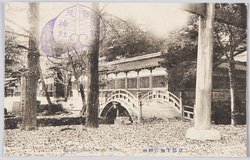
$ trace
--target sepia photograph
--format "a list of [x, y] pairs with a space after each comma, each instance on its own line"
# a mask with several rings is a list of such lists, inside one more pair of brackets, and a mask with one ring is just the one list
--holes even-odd
[[247, 157], [247, 23], [248, 3], [186, 3], [104, 2], [35, 2], [4, 2], [4, 9], [4, 77], [4, 114], [3, 157], [51, 156], [140, 156], [187, 157]]

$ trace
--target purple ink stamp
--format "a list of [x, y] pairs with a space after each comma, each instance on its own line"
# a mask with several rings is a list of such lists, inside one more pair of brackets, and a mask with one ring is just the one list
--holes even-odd
[[[74, 6], [64, 9], [58, 16], [51, 20], [43, 27], [40, 40], [42, 50], [47, 56], [54, 57], [59, 57], [64, 54], [72, 54], [79, 53], [86, 47], [91, 47], [90, 42], [97, 36], [99, 36], [99, 42], [101, 42], [105, 36], [106, 32], [104, 21], [98, 13], [92, 9], [86, 6], [80, 5], [79, 3]], [[100, 17], [100, 29], [99, 34], [94, 28], [94, 26], [99, 24], [95, 20], [94, 16]]]

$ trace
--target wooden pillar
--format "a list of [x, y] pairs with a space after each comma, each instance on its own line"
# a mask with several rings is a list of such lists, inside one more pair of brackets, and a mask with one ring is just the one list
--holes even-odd
[[180, 109], [181, 113], [181, 117], [182, 119], [184, 115], [184, 111], [183, 100], [183, 92], [180, 92]]
[[195, 116], [194, 114], [195, 122], [195, 127], [188, 130], [186, 136], [188, 138], [200, 140], [217, 140], [221, 139], [220, 132], [215, 130], [211, 130], [211, 110], [212, 88], [212, 77], [213, 55], [213, 23], [215, 11], [215, 4], [210, 3], [206, 5], [206, 13], [204, 17], [200, 15], [199, 20], [199, 30], [198, 47], [197, 68], [196, 83], [196, 87]]
[[128, 72], [126, 70], [125, 74], [126, 72], [125, 83], [125, 88], [127, 91], [128, 87], [128, 80], [127, 76]]
[[141, 89], [140, 88], [140, 79], [139, 74], [140, 70], [137, 70], [137, 90]]
[[105, 91], [105, 96], [104, 94], [105, 98], [105, 102], [104, 103], [108, 102], [107, 101], [108, 95], [108, 91]]
[[114, 102], [112, 104], [114, 108], [116, 111], [116, 118], [120, 116], [119, 115], [118, 103]]
[[120, 116], [119, 111], [118, 105], [117, 107], [116, 105], [116, 110], [117, 114], [116, 112], [116, 117], [119, 117]]
[[[108, 80], [108, 74], [106, 74], [106, 77], [105, 77], [108, 83], [109, 83]], [[108, 85], [105, 85], [105, 89], [108, 89]]]
[[117, 89], [117, 73], [115, 73], [116, 77], [115, 78], [115, 89]]
[[211, 109], [212, 87], [212, 77], [213, 55], [213, 22], [215, 9], [214, 8], [214, 4], [207, 4], [207, 12], [206, 16], [199, 16], [199, 27], [198, 50], [197, 65], [196, 88], [196, 95], [195, 122], [195, 128], [198, 129], [209, 130], [211, 127]]
[[150, 72], [149, 81], [149, 88], [152, 89], [153, 87], [152, 83], [153, 84], [152, 82], [153, 80], [152, 73], [152, 68], [150, 68]]
[[169, 79], [169, 74], [167, 72], [165, 76], [166, 78], [166, 88], [165, 88], [167, 92], [169, 89], [168, 81]]
[[140, 101], [142, 97], [141, 92], [138, 92], [137, 94], [138, 104], [139, 108], [138, 109], [139, 114], [138, 115], [138, 123], [142, 123], [142, 105], [141, 101]]

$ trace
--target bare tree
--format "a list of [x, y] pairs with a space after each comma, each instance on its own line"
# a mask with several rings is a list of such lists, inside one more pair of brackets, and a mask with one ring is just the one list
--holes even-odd
[[[91, 43], [91, 46], [88, 52], [89, 62], [87, 66], [88, 85], [87, 86], [87, 107], [86, 122], [86, 126], [89, 127], [98, 127], [98, 110], [99, 102], [98, 97], [99, 99], [99, 87], [98, 68], [99, 46], [100, 25], [100, 19], [97, 15], [93, 14], [92, 13], [92, 18], [96, 23], [96, 25], [91, 29], [95, 31], [95, 35], [96, 35], [93, 39]], [[92, 4], [92, 9], [99, 13], [99, 3], [95, 2], [93, 3]]]
[[40, 77], [40, 81], [41, 79], [42, 86], [46, 99], [48, 103], [48, 106], [49, 114], [51, 114], [51, 110], [52, 104], [48, 91], [47, 87], [45, 83], [44, 78], [41, 67], [39, 64]]
[[37, 91], [39, 75], [39, 50], [38, 46], [39, 42], [38, 38], [39, 34], [38, 35], [39, 28], [38, 30], [39, 22], [39, 3], [31, 2], [29, 4], [29, 11], [28, 15], [29, 23], [29, 45], [28, 56], [27, 54], [28, 60], [27, 71], [23, 74], [22, 79], [22, 93], [21, 97], [22, 101], [23, 113], [22, 130], [31, 130], [36, 129], [37, 119], [36, 121], [37, 113]]

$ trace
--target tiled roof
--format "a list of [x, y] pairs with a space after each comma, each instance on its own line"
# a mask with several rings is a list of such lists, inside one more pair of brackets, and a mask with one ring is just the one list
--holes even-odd
[[162, 60], [160, 51], [159, 53], [148, 54], [141, 56], [134, 57], [130, 58], [122, 59], [110, 62], [107, 63], [100, 68], [100, 70], [104, 70], [104, 68], [110, 72], [128, 71], [132, 70], [148, 68], [153, 67], [157, 67], [161, 66], [157, 63]]
[[[162, 60], [163, 60], [163, 58], [160, 52], [156, 53], [148, 54], [145, 55], [129, 58], [117, 60], [100, 65], [100, 71], [117, 72], [128, 71], [140, 69], [142, 69], [154, 67], [158, 67], [160, 66], [158, 62]], [[240, 62], [236, 61], [235, 66], [236, 70], [240, 70], [245, 71], [247, 70], [247, 67], [246, 62]], [[223, 69], [228, 69], [229, 66], [227, 62], [224, 62], [218, 66], [218, 68]]]
[[[247, 69], [247, 67], [246, 62], [235, 62], [235, 69], [237, 70], [241, 70], [246, 71]], [[217, 67], [224, 69], [228, 69], [229, 68], [229, 64], [226, 62], [225, 62], [221, 64]]]
[[112, 65], [114, 64], [123, 63], [131, 62], [132, 61], [136, 61], [143, 60], [151, 58], [161, 57], [161, 52], [157, 52], [157, 53], [146, 54], [141, 56], [132, 57], [132, 58], [121, 59], [107, 63]]

